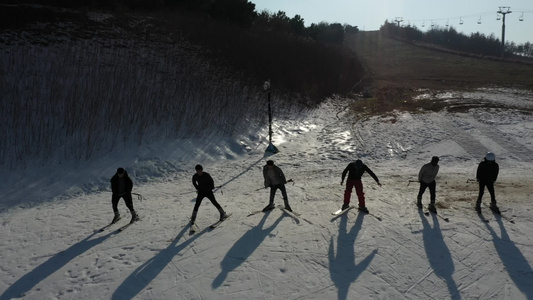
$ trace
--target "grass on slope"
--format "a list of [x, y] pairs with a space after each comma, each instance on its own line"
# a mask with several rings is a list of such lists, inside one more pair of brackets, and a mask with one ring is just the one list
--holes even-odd
[[516, 63], [495, 61], [479, 58], [469, 57], [420, 47], [385, 37], [377, 32], [360, 32], [356, 34], [346, 36], [345, 42], [348, 47], [355, 51], [365, 67], [367, 76], [363, 83], [369, 90], [371, 97], [357, 102], [354, 109], [358, 111], [365, 111], [372, 114], [390, 111], [394, 109], [415, 110], [422, 108], [429, 110], [441, 110], [445, 104], [429, 100], [416, 101], [412, 99], [422, 89], [434, 91], [452, 90], [457, 91], [481, 87], [512, 87], [528, 89], [533, 89], [533, 67], [529, 65]]

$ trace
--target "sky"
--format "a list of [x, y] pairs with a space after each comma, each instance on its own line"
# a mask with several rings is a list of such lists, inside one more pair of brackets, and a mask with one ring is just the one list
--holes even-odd
[[[431, 27], [431, 23], [445, 28], [447, 23], [458, 31], [467, 34], [478, 31], [489, 36], [492, 32], [499, 39], [501, 38], [502, 26], [502, 20], [497, 20], [497, 12], [500, 7], [510, 7], [511, 13], [506, 15], [505, 23], [506, 27], [505, 40], [517, 43], [533, 42], [533, 0], [470, 0], [466, 1], [406, 0], [333, 0], [326, 1], [320, 0], [248, 0], [256, 5], [256, 12], [267, 10], [273, 12], [283, 11], [291, 18], [298, 14], [304, 19], [306, 26], [321, 22], [348, 24], [358, 26], [360, 30], [378, 30], [385, 20], [393, 21], [397, 18], [403, 18], [402, 26], [413, 25], [424, 31]], [[523, 21], [518, 20], [523, 17]]]

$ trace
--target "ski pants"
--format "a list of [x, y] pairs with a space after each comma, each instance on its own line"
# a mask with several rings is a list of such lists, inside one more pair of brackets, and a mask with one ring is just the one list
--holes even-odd
[[426, 183], [422, 181], [420, 181], [420, 187], [419, 192], [417, 198], [419, 202], [420, 202], [425, 191], [429, 186], [430, 194], [430, 203], [433, 204], [435, 203], [436, 197], [436, 181], [432, 181], [431, 183]]
[[479, 182], [479, 193], [477, 201], [477, 204], [480, 204], [482, 200], [483, 194], [484, 196], [484, 190], [486, 186], [491, 196], [491, 204], [496, 204], [495, 194], [494, 189], [494, 183], [492, 182]]
[[365, 207], [365, 200], [362, 181], [361, 179], [352, 179], [348, 178], [346, 183], [346, 187], [344, 195], [344, 203], [345, 205], [349, 205], [352, 191], [355, 186], [356, 193], [359, 203], [359, 207]]
[[128, 209], [132, 212], [134, 211], [132, 197], [131, 193], [126, 193], [121, 195], [113, 194], [112, 197], [112, 207], [114, 212], [117, 213], [118, 213], [118, 203], [121, 197], [122, 198], [123, 198]]
[[273, 204], [276, 192], [279, 189], [281, 191], [285, 206], [289, 206], [287, 192], [286, 194], [286, 189], [284, 184], [280, 184], [278, 185], [272, 185], [270, 191], [270, 197], [269, 204]]
[[219, 210], [222, 208], [216, 200], [214, 195], [212, 191], [199, 191], [194, 208], [193, 212], [197, 212], [200, 206], [203, 199], [203, 198], [207, 197], [215, 207]]

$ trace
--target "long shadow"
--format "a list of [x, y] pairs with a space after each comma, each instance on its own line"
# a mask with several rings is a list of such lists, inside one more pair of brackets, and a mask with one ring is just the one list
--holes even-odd
[[243, 235], [231, 248], [227, 253], [221, 263], [222, 270], [217, 276], [212, 283], [212, 288], [215, 289], [221, 286], [229, 273], [237, 268], [250, 257], [252, 253], [256, 250], [265, 239], [280, 222], [285, 216], [283, 213], [274, 223], [267, 228], [263, 228], [265, 222], [270, 212], [266, 212], [258, 225], [252, 228]]
[[186, 233], [188, 233], [190, 226], [185, 226], [167, 248], [162, 250], [155, 256], [144, 263], [140, 266], [122, 282], [120, 286], [116, 289], [111, 298], [112, 299], [120, 300], [125, 299], [132, 299], [148, 285], [171, 261], [178, 253], [184, 249], [199, 237], [208, 231], [208, 227], [194, 235], [180, 244], [178, 243]]
[[501, 230], [501, 236], [500, 238], [487, 222], [483, 222], [489, 231], [493, 238], [493, 241], [497, 252], [500, 258], [511, 278], [517, 287], [524, 295], [528, 299], [533, 299], [533, 271], [531, 265], [514, 243], [509, 236], [502, 221], [500, 216], [495, 215], [497, 221]]
[[450, 296], [451, 299], [461, 299], [461, 295], [455, 282], [453, 276], [455, 269], [452, 257], [449, 249], [444, 241], [437, 215], [431, 214], [433, 221], [433, 228], [432, 228], [422, 210], [419, 210], [420, 217], [423, 225], [423, 240], [427, 257], [432, 268], [435, 274], [446, 281]]
[[328, 255], [329, 261], [329, 269], [331, 278], [338, 290], [338, 299], [343, 300], [347, 299], [350, 286], [364, 271], [373, 259], [378, 250], [375, 250], [360, 262], [356, 266], [355, 261], [355, 240], [362, 226], [364, 215], [362, 214], [358, 214], [354, 225], [348, 233], [347, 231], [348, 214], [341, 216], [339, 230], [339, 234], [337, 238], [336, 254], [333, 239], [330, 240]]
[[0, 300], [3, 300], [22, 297], [24, 299], [25, 294], [42, 281], [60, 269], [75, 258], [87, 251], [96, 245], [100, 244], [111, 236], [115, 234], [115, 232], [111, 232], [106, 235], [92, 239], [97, 233], [96, 231], [84, 239], [65, 250], [58, 253], [22, 277], [13, 284], [0, 296]]

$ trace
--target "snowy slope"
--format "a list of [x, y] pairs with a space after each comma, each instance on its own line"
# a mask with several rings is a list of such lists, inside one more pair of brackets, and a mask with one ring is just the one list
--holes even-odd
[[[142, 219], [119, 234], [115, 230], [128, 219], [101, 233], [94, 232], [112, 219], [109, 191], [97, 191], [113, 175], [111, 171], [118, 166], [114, 159], [48, 170], [35, 169], [36, 175], [2, 179], [13, 183], [24, 182], [26, 188], [17, 193], [6, 187], [0, 189], [0, 197], [11, 203], [25, 203], [24, 195], [43, 196], [38, 205], [9, 205], [1, 214], [0, 299], [393, 299], [533, 299], [533, 220], [530, 203], [533, 190], [532, 161], [533, 100], [527, 93], [505, 90], [486, 90], [460, 96], [449, 94], [437, 95], [438, 101], [462, 101], [468, 97], [480, 104], [477, 108], [437, 113], [398, 113], [359, 120], [348, 114], [347, 107], [352, 100], [338, 99], [326, 101], [320, 108], [292, 120], [275, 120], [275, 144], [282, 152], [265, 158], [266, 131], [210, 145], [185, 140], [175, 152], [163, 149], [160, 156], [138, 153], [135, 160], [124, 159], [120, 162], [134, 177], [134, 191], [143, 195], [145, 200], [133, 202]], [[369, 210], [383, 220], [352, 211], [336, 219], [330, 214], [341, 206], [344, 187], [340, 185], [341, 174], [346, 164], [360, 157], [380, 178], [381, 188], [367, 175], [363, 178]], [[488, 223], [482, 221], [473, 210], [478, 187], [467, 179], [474, 179], [477, 164], [488, 150], [495, 152], [501, 171], [495, 189], [503, 214], [516, 219], [514, 224], [483, 209]], [[190, 237], [186, 225], [194, 204], [195, 193], [190, 181], [195, 163], [201, 163], [221, 187], [215, 194], [218, 200], [233, 216], [214, 231], [207, 226], [216, 221], [218, 213], [206, 198], [202, 204], [197, 221], [201, 230]], [[291, 207], [303, 215], [297, 220], [278, 209], [265, 214], [247, 215], [267, 204], [269, 191], [262, 188], [262, 167], [267, 159], [273, 159], [294, 182], [287, 185]], [[419, 185], [408, 180], [415, 180], [419, 168], [435, 154], [441, 157], [437, 189], [439, 213], [450, 218], [449, 222], [432, 215], [426, 216], [413, 205]], [[107, 172], [99, 182], [78, 184], [74, 173], [66, 183], [64, 177], [45, 176], [77, 168], [83, 175]], [[120, 210], [128, 218], [127, 210], [121, 201]], [[507, 108], [494, 108], [494, 104], [503, 102]], [[281, 195], [277, 195], [276, 202], [281, 205]], [[426, 191], [424, 204], [430, 200]]]

